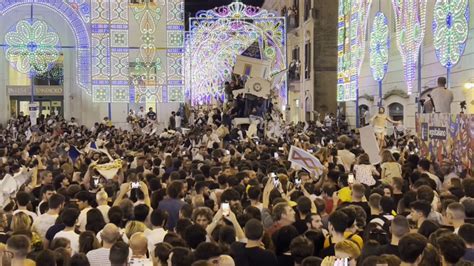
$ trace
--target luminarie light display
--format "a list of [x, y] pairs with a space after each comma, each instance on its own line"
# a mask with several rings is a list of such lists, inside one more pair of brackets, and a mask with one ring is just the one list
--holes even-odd
[[14, 31], [6, 34], [5, 39], [8, 48], [6, 50], [6, 57], [9, 62], [16, 67], [19, 72], [34, 76], [48, 71], [50, 67], [59, 57], [59, 51], [57, 47], [59, 42], [59, 37], [55, 32], [49, 31], [46, 22], [40, 20], [32, 21], [22, 20], [17, 23]]
[[339, 0], [338, 23], [338, 74], [337, 97], [337, 101], [349, 101], [356, 100], [357, 96], [360, 70], [365, 56], [365, 40], [368, 15], [373, 0]]
[[435, 5], [434, 12], [433, 28], [434, 38], [434, 45], [437, 57], [442, 66], [449, 69], [458, 63], [463, 53], [465, 48], [469, 30], [469, 0], [438, 0]]
[[[239, 2], [235, 2], [227, 6], [220, 7], [210, 10], [197, 12], [196, 17], [190, 19], [190, 32], [187, 38], [186, 70], [187, 90], [191, 97], [193, 104], [200, 104], [211, 103], [213, 99], [222, 99], [224, 82], [230, 80], [237, 55], [242, 54], [253, 42], [258, 42], [264, 60], [272, 61], [272, 74], [286, 69], [286, 25], [284, 17], [277, 17], [265, 10], [255, 7], [245, 5]], [[274, 81], [273, 86], [278, 92], [281, 104], [286, 104], [286, 76]]]
[[389, 35], [388, 22], [386, 16], [381, 12], [379, 12], [375, 15], [370, 36], [370, 66], [372, 71], [372, 75], [375, 81], [381, 82], [384, 78], [388, 68], [389, 56], [389, 46], [390, 48]]
[[405, 79], [407, 86], [407, 94], [411, 94], [413, 90], [414, 84], [416, 77], [416, 68], [418, 60], [418, 55], [424, 38], [426, 22], [426, 10], [427, 0], [392, 0], [395, 16], [397, 44], [401, 55], [404, 68]]

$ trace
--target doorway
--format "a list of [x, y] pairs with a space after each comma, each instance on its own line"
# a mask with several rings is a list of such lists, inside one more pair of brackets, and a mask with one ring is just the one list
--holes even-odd
[[[45, 116], [53, 114], [58, 115], [63, 115], [64, 109], [63, 104], [63, 100], [64, 100], [62, 96], [35, 96], [33, 100], [36, 103], [38, 103], [39, 109], [39, 115], [43, 114]], [[10, 96], [10, 104], [11, 116], [17, 116], [21, 111], [25, 115], [29, 115], [29, 105], [31, 101], [31, 97], [27, 96]]]

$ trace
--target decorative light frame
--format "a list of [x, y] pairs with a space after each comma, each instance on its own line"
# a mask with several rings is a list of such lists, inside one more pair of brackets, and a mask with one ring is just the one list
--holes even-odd
[[370, 59], [370, 65], [372, 72], [372, 76], [375, 81], [380, 82], [384, 79], [388, 69], [389, 55], [390, 43], [388, 22], [387, 18], [383, 12], [377, 12], [374, 17], [372, 28], [370, 36], [369, 51]]
[[470, 11], [469, 0], [437, 0], [434, 7], [433, 32], [433, 43], [437, 58], [441, 65], [449, 70], [457, 64], [464, 52], [469, 32], [469, 27]]
[[[237, 55], [242, 54], [253, 42], [258, 41], [262, 54], [262, 59], [272, 61], [272, 73], [276, 73], [286, 69], [287, 62], [286, 53], [286, 21], [284, 17], [278, 17], [266, 10], [257, 7], [249, 6], [239, 2], [234, 2], [229, 5], [198, 12], [195, 17], [190, 18], [190, 32], [186, 39], [186, 90], [193, 104], [210, 104], [213, 99], [222, 99], [223, 95], [222, 87], [225, 81], [230, 79]], [[287, 96], [287, 81], [285, 76], [274, 81], [273, 88], [277, 88], [281, 104], [286, 104]]]
[[372, 4], [372, 0], [339, 0], [338, 21], [338, 71], [337, 102], [351, 101], [356, 100], [359, 87], [359, 77], [362, 64], [364, 60], [365, 52], [365, 39], [369, 12]]
[[427, 0], [392, 0], [392, 3], [395, 15], [397, 45], [401, 55], [404, 68], [405, 79], [407, 86], [407, 94], [411, 95], [416, 77], [416, 73], [419, 53], [424, 37], [426, 25], [426, 12]]

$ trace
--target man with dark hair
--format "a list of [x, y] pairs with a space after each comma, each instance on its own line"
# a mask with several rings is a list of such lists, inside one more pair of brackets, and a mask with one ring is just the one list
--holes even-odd
[[201, 242], [197, 247], [194, 253], [196, 261], [197, 260], [204, 260], [208, 261], [212, 259], [218, 259], [219, 257], [222, 253], [221, 248], [215, 243], [205, 242]]
[[56, 265], [55, 253], [52, 251], [48, 249], [47, 249], [39, 252], [35, 259], [35, 262], [37, 266], [49, 266]]
[[66, 227], [61, 231], [57, 233], [54, 237], [54, 239], [59, 238], [65, 238], [69, 240], [71, 244], [71, 248], [74, 253], [78, 253], [79, 251], [79, 234], [78, 234], [74, 231], [79, 215], [79, 210], [75, 208], [67, 208], [62, 212], [64, 212], [61, 217], [63, 222]]
[[321, 231], [323, 230], [323, 224], [322, 219], [319, 213], [310, 213], [310, 214], [306, 216], [305, 220], [308, 230], [312, 230]]
[[244, 231], [247, 239], [248, 240], [246, 244], [241, 242], [234, 242], [231, 246], [232, 253], [234, 254], [235, 265], [244, 266], [251, 266], [255, 265], [262, 266], [273, 266], [278, 265], [277, 259], [274, 253], [266, 249], [262, 248], [262, 239], [264, 234], [264, 230], [263, 226], [261, 222], [255, 219], [250, 219], [245, 225]]
[[425, 159], [421, 159], [418, 163], [418, 170], [420, 174], [425, 174], [436, 183], [437, 190], [440, 191], [442, 187], [442, 185], [441, 181], [439, 177], [431, 173], [430, 174], [430, 169], [431, 163], [429, 160], [424, 158]]
[[195, 224], [192, 225], [187, 227], [184, 232], [184, 239], [188, 245], [191, 249], [196, 249], [196, 248], [199, 244], [199, 243], [207, 241], [206, 240], [206, 234], [207, 236], [206, 230], [199, 225]]
[[134, 207], [134, 220], [139, 221], [143, 223], [145, 223], [146, 220], [149, 214], [150, 208], [145, 204], [139, 204]]
[[27, 209], [27, 205], [30, 203], [31, 199], [31, 198], [30, 194], [24, 191], [21, 191], [16, 194], [16, 200], [18, 208], [18, 209], [14, 211], [12, 215], [14, 216], [16, 214], [20, 212], [22, 212], [30, 216], [33, 222], [37, 217], [37, 214]]
[[411, 211], [410, 216], [411, 214], [411, 220], [417, 224], [417, 228], [420, 228], [423, 223], [427, 218], [429, 214], [431, 211], [431, 205], [429, 202], [422, 200], [418, 200], [411, 203], [410, 206]]
[[472, 263], [474, 263], [474, 224], [468, 224], [466, 223], [459, 228], [458, 235], [464, 240], [466, 247], [466, 251], [464, 256], [463, 259]]
[[58, 194], [54, 194], [49, 198], [48, 202], [49, 210], [45, 213], [39, 216], [34, 222], [32, 226], [40, 236], [44, 239], [47, 231], [53, 225], [54, 225], [59, 214], [64, 205], [65, 200], [64, 196]]
[[300, 265], [304, 259], [313, 255], [314, 251], [314, 245], [312, 241], [303, 236], [298, 236], [291, 241], [290, 248], [291, 255], [294, 261], [295, 265]]
[[48, 203], [49, 199], [55, 192], [54, 186], [51, 184], [45, 184], [41, 186], [40, 194], [41, 196], [41, 201], [38, 203], [37, 208], [37, 214], [38, 216], [44, 213], [48, 210]]
[[280, 202], [273, 207], [272, 212], [273, 225], [269, 228], [267, 229], [267, 233], [271, 236], [274, 232], [278, 231], [281, 227], [289, 225], [292, 225], [295, 221], [295, 212], [291, 206], [286, 202]]
[[80, 213], [78, 220], [79, 231], [82, 232], [86, 231], [87, 217], [87, 212], [93, 208], [90, 206], [90, 202], [91, 198], [90, 194], [88, 191], [82, 190], [77, 193], [76, 196], [78, 207], [79, 205]]
[[465, 198], [474, 198], [474, 178], [470, 177], [472, 178], [467, 178], [462, 181], [462, 186], [465, 194]]
[[337, 210], [330, 215], [328, 219], [328, 227], [329, 235], [327, 243], [326, 245], [326, 241], [324, 248], [321, 252], [320, 257], [333, 256], [335, 255], [335, 251], [334, 247], [336, 243], [340, 242], [346, 239], [344, 235], [349, 225], [349, 217], [343, 211]]
[[392, 254], [398, 256], [396, 257], [400, 257], [400, 256], [398, 248], [399, 242], [401, 238], [410, 232], [409, 223], [407, 218], [401, 215], [398, 215], [394, 217], [394, 218], [391, 222], [390, 228], [391, 238], [391, 242], [388, 244], [382, 246], [381, 249], [383, 254]]
[[298, 211], [296, 216], [293, 225], [298, 230], [299, 234], [303, 234], [308, 228], [306, 224], [306, 217], [311, 214], [311, 210], [312, 206], [311, 200], [308, 197], [304, 196], [300, 196], [297, 200], [297, 209]]
[[440, 236], [437, 241], [440, 247], [440, 251], [442, 260], [442, 264], [447, 266], [452, 265], [456, 265], [462, 258], [465, 254], [466, 250], [466, 245], [462, 238], [455, 234], [449, 234]]
[[168, 219], [166, 226], [167, 230], [173, 230], [179, 218], [179, 212], [181, 208], [185, 203], [185, 202], [181, 200], [182, 193], [183, 187], [183, 183], [180, 181], [174, 181], [167, 187], [167, 198], [163, 199], [158, 205], [158, 209], [165, 211], [169, 214]]
[[181, 247], [174, 247], [171, 251], [168, 260], [168, 266], [189, 266], [193, 263], [194, 259], [194, 255], [193, 255], [192, 251], [187, 248]]
[[155, 245], [159, 243], [163, 242], [164, 237], [167, 233], [168, 232], [164, 229], [167, 219], [168, 219], [168, 215], [165, 211], [158, 209], [156, 209], [151, 213], [150, 218], [150, 222], [152, 226], [152, 228], [151, 233], [147, 235], [148, 243], [148, 249], [150, 254], [152, 254], [155, 249]]
[[125, 243], [121, 241], [117, 241], [111, 248], [110, 251], [109, 258], [111, 265], [112, 266], [125, 266], [128, 264], [129, 250], [129, 246]]
[[357, 184], [353, 184], [351, 190], [352, 202], [345, 202], [341, 203], [338, 207], [344, 207], [350, 205], [356, 205], [362, 207], [365, 212], [366, 212], [367, 218], [367, 222], [369, 222], [370, 217], [371, 213], [371, 210], [367, 201], [364, 201], [363, 199], [365, 195], [365, 190], [366, 192], [365, 186], [359, 183], [355, 183]]
[[465, 210], [464, 206], [460, 203], [456, 202], [452, 202], [454, 203], [449, 204], [446, 210], [446, 215], [445, 220], [447, 224], [448, 225], [454, 227], [454, 233], [457, 234], [459, 229], [465, 222], [466, 215], [465, 214]]
[[427, 239], [423, 236], [417, 233], [410, 233], [401, 238], [399, 244], [399, 250], [400, 258], [404, 264], [413, 265], [418, 265], [421, 261], [423, 252], [428, 243]]

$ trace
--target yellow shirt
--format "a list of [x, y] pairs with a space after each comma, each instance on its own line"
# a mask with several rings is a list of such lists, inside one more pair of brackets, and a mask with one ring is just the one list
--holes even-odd
[[[361, 250], [363, 246], [363, 239], [358, 235], [348, 231], [346, 231], [345, 233], [344, 231], [344, 236], [346, 239], [354, 241], [359, 247]], [[324, 244], [324, 248], [325, 248], [329, 247], [331, 243], [330, 241], [330, 237], [326, 237], [325, 240]]]
[[352, 201], [351, 190], [349, 187], [344, 187], [338, 191], [338, 196], [340, 201], [343, 202], [350, 202]]

